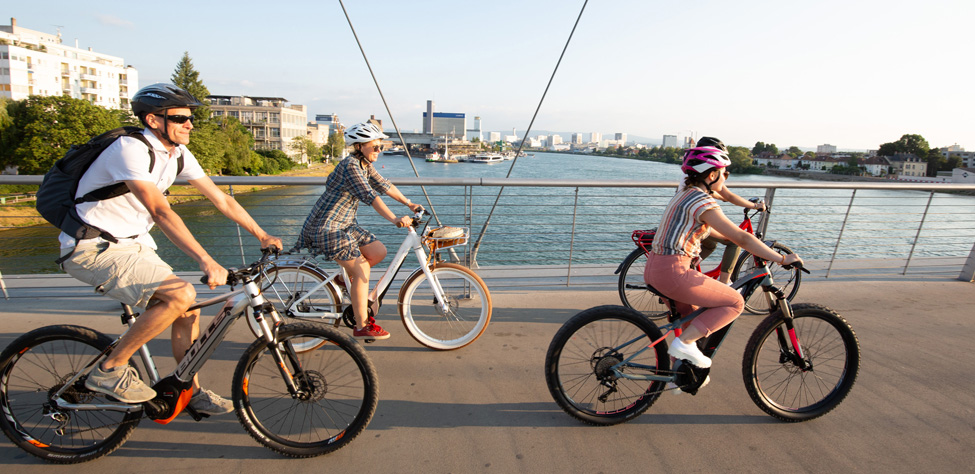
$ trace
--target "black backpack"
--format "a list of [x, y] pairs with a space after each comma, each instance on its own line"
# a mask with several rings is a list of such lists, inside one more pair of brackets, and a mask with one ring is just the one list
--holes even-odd
[[[84, 202], [92, 202], [113, 198], [130, 192], [125, 183], [117, 183], [90, 192], [75, 200], [78, 184], [81, 178], [98, 156], [121, 136], [128, 136], [141, 140], [146, 146], [149, 153], [149, 171], [151, 172], [155, 163], [155, 157], [150, 144], [139, 127], [123, 127], [111, 130], [95, 137], [81, 145], [73, 145], [64, 157], [60, 158], [45, 175], [36, 195], [36, 209], [46, 220], [77, 240], [100, 237], [111, 242], [117, 242], [117, 238], [106, 231], [85, 222], [79, 217], [75, 205]], [[181, 155], [178, 160], [178, 174], [182, 171], [184, 163]]]

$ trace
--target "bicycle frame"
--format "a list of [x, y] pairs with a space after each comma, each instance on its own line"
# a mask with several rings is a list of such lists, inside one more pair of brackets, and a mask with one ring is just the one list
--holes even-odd
[[[377, 284], [377, 293], [380, 300], [384, 297], [394, 278], [401, 268], [408, 254], [412, 251], [420, 264], [419, 268], [431, 283], [436, 300], [444, 312], [449, 311], [449, 304], [439, 283], [430, 270], [427, 264], [428, 256], [424, 249], [419, 235], [413, 226], [409, 226], [407, 235], [391, 262]], [[298, 299], [290, 303], [290, 307], [285, 309], [289, 315], [299, 318], [310, 318], [323, 319], [329, 322], [336, 322], [342, 317], [342, 312], [304, 312], [297, 310], [303, 302], [326, 285], [332, 285], [337, 294], [343, 293], [334, 280], [340, 274], [336, 272], [323, 281], [306, 292]], [[340, 273], [348, 280], [343, 268]]]
[[[223, 302], [224, 306], [186, 352], [184, 357], [167, 379], [171, 377], [175, 379], [173, 384], [167, 384], [167, 388], [175, 388], [179, 393], [168, 394], [167, 398], [174, 398], [176, 404], [167, 408], [167, 416], [154, 420], [162, 424], [168, 423], [186, 407], [192, 394], [190, 388], [192, 380], [222, 341], [235, 321], [245, 314], [246, 308], [253, 308], [255, 319], [261, 324], [263, 338], [273, 350], [274, 357], [293, 395], [299, 393], [292, 374], [288, 370], [276, 340], [276, 335], [264, 315], [269, 315], [276, 326], [282, 322], [274, 308], [263, 296], [258, 285], [251, 278], [245, 278], [241, 288], [197, 303], [190, 307], [191, 311]], [[106, 410], [124, 412], [136, 412], [145, 408], [144, 404], [112, 403], [96, 404], [70, 403], [62, 398], [64, 392], [75, 385], [79, 378], [90, 373], [118, 344], [121, 336], [69, 380], [51, 397], [56, 408], [80, 411]], [[166, 380], [160, 378], [154, 360], [146, 344], [137, 351], [150, 378], [153, 387]], [[122, 322], [130, 327], [135, 323], [137, 316], [128, 305], [123, 305]], [[294, 354], [288, 354], [291, 361], [295, 363]], [[198, 419], [199, 415], [192, 413]]]

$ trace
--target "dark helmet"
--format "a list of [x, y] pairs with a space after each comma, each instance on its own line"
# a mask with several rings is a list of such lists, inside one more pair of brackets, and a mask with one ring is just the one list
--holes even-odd
[[717, 148], [726, 153], [728, 152], [728, 150], [721, 140], [713, 137], [702, 137], [697, 141], [696, 147], [713, 147]]
[[158, 83], [144, 87], [133, 96], [131, 103], [134, 115], [144, 121], [145, 115], [155, 113], [172, 108], [188, 108], [192, 110], [203, 105], [200, 101], [188, 92], [172, 84]]

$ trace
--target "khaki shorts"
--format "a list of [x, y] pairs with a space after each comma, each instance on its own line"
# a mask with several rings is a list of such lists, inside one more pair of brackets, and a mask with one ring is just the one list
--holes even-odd
[[150, 299], [165, 279], [172, 275], [172, 268], [161, 259], [152, 248], [137, 243], [120, 245], [106, 242], [97, 243], [84, 241], [76, 247], [70, 258], [63, 262], [62, 269], [73, 277], [94, 287], [96, 293], [102, 294], [129, 305], [144, 308], [148, 305]]

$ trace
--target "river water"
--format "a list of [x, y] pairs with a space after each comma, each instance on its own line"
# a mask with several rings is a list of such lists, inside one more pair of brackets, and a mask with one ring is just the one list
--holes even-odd
[[[936, 193], [913, 191], [858, 190], [846, 227], [842, 224], [851, 200], [851, 190], [780, 190], [776, 192], [768, 235], [788, 245], [806, 258], [830, 258], [835, 251], [838, 258], [906, 258], [917, 235], [919, 244], [913, 256], [968, 256], [975, 233], [975, 197]], [[573, 264], [602, 263], [621, 260], [632, 247], [628, 237], [632, 229], [655, 227], [674, 189], [588, 188], [506, 188], [484, 236], [477, 259], [480, 265], [531, 264], [565, 264], [571, 251]], [[511, 178], [672, 181], [676, 183], [681, 175], [678, 165], [607, 157], [550, 153], [539, 153], [517, 159]], [[268, 230], [290, 245], [315, 200], [323, 190], [323, 185], [287, 187], [237, 194], [237, 199]], [[56, 231], [46, 225], [0, 232], [0, 271], [6, 274], [58, 273], [53, 261], [57, 255]], [[240, 256], [236, 227], [205, 201], [174, 206], [196, 236], [217, 260], [231, 266], [255, 257], [255, 240], [245, 233], [241, 238], [246, 256]], [[443, 224], [470, 226], [475, 241], [500, 189], [427, 186], [429, 197]], [[430, 163], [413, 158], [420, 178], [505, 178], [512, 161], [488, 165], [471, 163]], [[393, 255], [404, 234], [379, 218], [371, 208], [362, 206], [359, 213], [360, 224], [376, 233]], [[768, 176], [732, 175], [728, 185], [743, 197], [764, 196], [765, 189], [748, 188], [750, 182], [789, 183], [798, 179]], [[152, 231], [161, 255], [179, 271], [195, 270], [197, 266], [174, 247], [157, 228]], [[386, 178], [415, 176], [406, 156], [382, 156], [376, 165]], [[402, 190], [414, 201], [428, 206], [420, 188], [402, 186]], [[742, 219], [739, 209], [725, 205], [725, 213], [736, 223]], [[399, 214], [405, 209], [387, 198], [386, 202]]]

